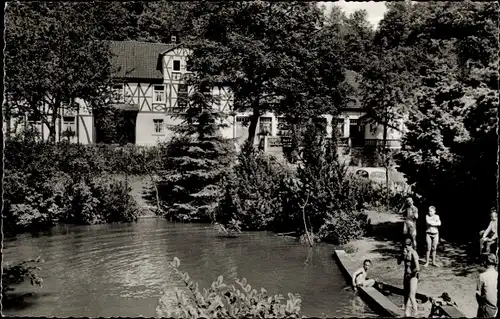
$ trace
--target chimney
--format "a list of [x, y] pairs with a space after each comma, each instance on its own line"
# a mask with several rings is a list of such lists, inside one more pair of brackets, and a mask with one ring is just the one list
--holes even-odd
[[177, 37], [174, 35], [172, 35], [171, 38], [171, 43], [173, 44], [177, 43]]

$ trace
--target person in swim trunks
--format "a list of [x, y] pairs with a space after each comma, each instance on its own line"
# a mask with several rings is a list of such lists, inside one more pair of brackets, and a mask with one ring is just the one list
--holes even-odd
[[491, 209], [491, 220], [487, 229], [483, 231], [480, 232], [481, 239], [480, 240], [480, 254], [486, 253], [487, 255], [490, 251], [491, 245], [497, 241], [498, 240], [497, 227], [497, 213], [495, 209]]
[[432, 253], [432, 265], [438, 267], [436, 263], [436, 251], [439, 240], [439, 232], [438, 227], [442, 225], [439, 216], [435, 212], [435, 207], [430, 205], [428, 214], [426, 217], [427, 228], [426, 235], [427, 248], [426, 255], [426, 262], [424, 267], [428, 267], [431, 251]]
[[363, 267], [360, 268], [353, 273], [352, 278], [352, 284], [354, 288], [355, 292], [357, 289], [357, 287], [371, 287], [375, 284], [375, 280], [366, 278], [368, 270], [372, 267], [372, 262], [368, 259], [366, 259], [363, 263]]
[[405, 316], [410, 318], [410, 302], [413, 309], [414, 315], [417, 311], [417, 306], [416, 295], [420, 269], [419, 266], [419, 257], [417, 253], [412, 246], [412, 240], [408, 238], [405, 240], [404, 255], [404, 280], [403, 284], [404, 290], [404, 298]]
[[476, 291], [476, 299], [478, 303], [478, 307], [477, 318], [492, 318], [496, 317], [498, 311], [497, 302], [497, 289], [498, 273], [496, 269], [497, 258], [495, 254], [490, 254], [487, 256], [486, 265], [487, 269], [479, 275], [479, 278]]
[[416, 251], [417, 244], [416, 239], [417, 233], [417, 229], [416, 225], [418, 217], [418, 210], [416, 206], [415, 206], [411, 197], [406, 198], [406, 203], [403, 209], [405, 219], [404, 222], [404, 230], [403, 228], [404, 239], [409, 238], [412, 240], [413, 248]]

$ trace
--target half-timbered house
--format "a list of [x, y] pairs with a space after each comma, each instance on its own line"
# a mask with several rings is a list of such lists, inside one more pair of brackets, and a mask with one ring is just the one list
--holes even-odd
[[[174, 115], [176, 109], [185, 107], [190, 90], [186, 83], [191, 73], [188, 67], [189, 51], [180, 44], [172, 36], [172, 42], [168, 44], [131, 41], [112, 41], [110, 47], [112, 51], [114, 106], [123, 110], [128, 123], [127, 142], [142, 145], [154, 145], [160, 141], [168, 140], [173, 133], [170, 127], [182, 121]], [[365, 123], [361, 120], [366, 113], [358, 105], [354, 104], [342, 110], [338, 119], [328, 115], [322, 117], [328, 135], [332, 129], [336, 129], [341, 139], [341, 144], [352, 149], [360, 149], [381, 145], [384, 127]], [[79, 101], [82, 108], [71, 114], [63, 110], [58, 123], [57, 141], [64, 137], [72, 142], [83, 143], [96, 143], [93, 114], [83, 101]], [[260, 144], [267, 152], [281, 152], [284, 138], [289, 134], [289, 128], [284, 117], [268, 113], [260, 117], [256, 132], [261, 137], [255, 139], [255, 143]], [[230, 90], [226, 87], [214, 87], [211, 93], [217, 96], [219, 103], [215, 106], [228, 113], [226, 120], [229, 127], [222, 131], [223, 136], [234, 139], [239, 144], [248, 137], [248, 122], [250, 113], [232, 113], [232, 98]], [[398, 123], [402, 130], [388, 129], [387, 144], [392, 148], [400, 148], [401, 131], [405, 128], [402, 123]], [[42, 137], [48, 137], [47, 129], [35, 118], [24, 119], [39, 128]]]

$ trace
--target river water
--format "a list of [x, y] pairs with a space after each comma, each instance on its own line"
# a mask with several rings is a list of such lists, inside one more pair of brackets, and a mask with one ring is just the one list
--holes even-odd
[[332, 257], [333, 249], [331, 245], [319, 245], [312, 248], [301, 245], [291, 238], [280, 237], [268, 232], [250, 232], [241, 234], [238, 238], [219, 238], [210, 225], [170, 223], [162, 219], [148, 218], [135, 223], [82, 226], [63, 225], [41, 234], [24, 234], [4, 240], [4, 262], [16, 262], [40, 256], [44, 259], [40, 273], [44, 280], [42, 288], [34, 288], [28, 284], [22, 284], [16, 291], [23, 292], [35, 292], [33, 296], [27, 298], [23, 305], [3, 309], [3, 314], [11, 316], [83, 316], [94, 317], [139, 316], [154, 317], [162, 294], [171, 295], [176, 287], [185, 288], [168, 264], [176, 255], [181, 261], [180, 270], [188, 272], [193, 280], [199, 282], [201, 288], [207, 288], [219, 275], [223, 275], [226, 283], [234, 283], [235, 279], [245, 277], [254, 288], [265, 287], [269, 293], [280, 293], [286, 296], [288, 292], [301, 294], [302, 302], [301, 314], [306, 316], [349, 317], [374, 317], [373, 312], [350, 290], [345, 290], [346, 282]]

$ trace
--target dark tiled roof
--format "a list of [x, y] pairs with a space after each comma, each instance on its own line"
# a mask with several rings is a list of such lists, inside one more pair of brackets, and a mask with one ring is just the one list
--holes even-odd
[[174, 44], [167, 44], [131, 41], [110, 41], [110, 48], [113, 55], [112, 60], [113, 69], [114, 73], [112, 77], [119, 78], [148, 79], [163, 79], [163, 75], [159, 63], [159, 55], [163, 52], [168, 50], [175, 46]]

